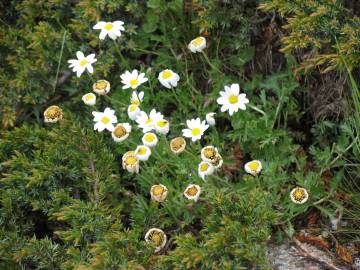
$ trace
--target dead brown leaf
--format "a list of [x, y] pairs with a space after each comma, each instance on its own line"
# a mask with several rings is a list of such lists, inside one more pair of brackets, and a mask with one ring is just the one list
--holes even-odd
[[330, 245], [326, 240], [319, 236], [314, 236], [307, 234], [298, 234], [294, 236], [297, 240], [301, 242], [310, 244], [318, 247], [319, 248], [327, 250], [330, 249]]
[[348, 250], [337, 242], [336, 243], [336, 253], [339, 258], [349, 264], [353, 262], [353, 260], [352, 256]]

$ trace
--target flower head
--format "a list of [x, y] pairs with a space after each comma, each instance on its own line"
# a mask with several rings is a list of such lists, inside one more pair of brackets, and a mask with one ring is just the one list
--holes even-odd
[[115, 40], [116, 38], [121, 36], [121, 31], [123, 31], [125, 30], [123, 26], [124, 22], [120, 21], [108, 22], [101, 21], [99, 22], [92, 28], [97, 30], [101, 29], [100, 36], [99, 34], [99, 39], [104, 40], [107, 35], [112, 39]]
[[94, 92], [99, 95], [106, 95], [110, 90], [110, 83], [108, 81], [104, 80], [99, 80], [95, 83], [94, 83], [92, 87]]
[[113, 138], [115, 142], [121, 142], [128, 138], [128, 137], [130, 133], [132, 128], [131, 128], [130, 124], [126, 123], [121, 123], [117, 124], [112, 132], [112, 138]]
[[292, 201], [293, 202], [297, 204], [301, 204], [305, 203], [308, 199], [309, 197], [308, 193], [306, 189], [301, 187], [297, 187], [293, 189], [292, 189], [290, 193], [290, 197]]
[[210, 162], [214, 161], [218, 152], [217, 148], [211, 145], [210, 146], [206, 146], [202, 148], [201, 153], [201, 159], [204, 161]]
[[111, 108], [107, 108], [103, 111], [105, 112], [99, 112], [93, 111], [92, 113], [94, 117], [93, 121], [97, 123], [94, 126], [94, 130], [98, 130], [100, 132], [104, 130], [105, 129], [112, 132], [114, 130], [114, 126], [113, 124], [117, 122], [117, 118], [115, 115], [115, 111], [110, 109]]
[[133, 173], [138, 173], [139, 171], [139, 161], [135, 156], [135, 155], [134, 151], [129, 151], [125, 153], [122, 158], [122, 166], [124, 170], [125, 168], [128, 172]]
[[151, 154], [151, 151], [149, 147], [144, 145], [138, 145], [135, 151], [135, 157], [139, 160], [143, 161], [147, 161], [149, 158]]
[[47, 123], [55, 123], [62, 119], [63, 119], [63, 112], [61, 108], [55, 105], [53, 105], [49, 107], [44, 111], [44, 122]]
[[141, 111], [138, 116], [137, 114], [136, 121], [141, 129], [142, 128], [144, 133], [148, 132], [154, 129], [155, 127], [155, 123], [160, 120], [163, 119], [163, 115], [159, 112], [155, 112], [157, 111], [154, 109], [152, 109], [149, 115], [142, 111]]
[[150, 190], [151, 199], [158, 202], [163, 202], [166, 198], [168, 193], [168, 189], [164, 185], [160, 184], [156, 185], [153, 185]]
[[230, 86], [225, 86], [225, 91], [220, 91], [220, 96], [217, 100], [218, 104], [222, 105], [221, 110], [222, 112], [227, 111], [229, 111], [230, 116], [239, 109], [243, 110], [247, 110], [245, 104], [249, 103], [249, 101], [244, 93], [240, 94], [240, 88], [239, 84], [233, 84], [229, 87]]
[[138, 93], [135, 91], [133, 91], [132, 94], [130, 101], [130, 103], [134, 105], [138, 105], [139, 106], [143, 100], [144, 94], [144, 92], [142, 91]]
[[76, 55], [78, 59], [74, 59], [68, 60], [68, 63], [70, 63], [69, 68], [72, 68], [72, 71], [77, 73], [77, 77], [80, 77], [83, 72], [87, 69], [87, 70], [89, 73], [93, 73], [94, 70], [93, 69], [92, 64], [96, 62], [98, 60], [95, 58], [95, 54], [91, 54], [85, 57], [83, 53], [81, 51], [77, 51]]
[[168, 121], [164, 119], [162, 119], [158, 120], [155, 124], [155, 130], [159, 133], [165, 135], [169, 132], [169, 123]]
[[206, 115], [206, 121], [208, 125], [213, 126], [217, 123], [216, 122], [214, 116], [216, 113], [212, 112], [208, 113]]
[[91, 106], [92, 106], [96, 104], [96, 98], [95, 94], [91, 93], [86, 93], [88, 94], [83, 95], [82, 99], [85, 104]]
[[139, 74], [138, 70], [135, 69], [131, 72], [127, 71], [120, 76], [120, 77], [122, 80], [121, 82], [125, 85], [121, 88], [123, 89], [127, 89], [130, 88], [135, 89], [139, 86], [149, 80], [145, 77], [145, 73], [141, 73]]
[[159, 73], [158, 78], [158, 79], [163, 86], [170, 89], [170, 88], [175, 87], [176, 87], [178, 82], [180, 79], [179, 75], [171, 70], [170, 69], [166, 69]]
[[149, 147], [151, 147], [155, 146], [158, 142], [158, 138], [157, 138], [156, 134], [152, 133], [153, 132], [148, 132], [143, 135], [142, 140], [143, 144]]
[[155, 252], [159, 252], [162, 248], [164, 248], [166, 244], [167, 238], [166, 234], [160, 229], [156, 228], [152, 228], [146, 233], [145, 237], [145, 241], [149, 243], [151, 243], [155, 245]]
[[179, 154], [185, 150], [186, 144], [186, 140], [182, 137], [176, 137], [170, 141], [170, 148], [173, 153], [178, 154]]
[[138, 105], [131, 104], [128, 108], [127, 111], [128, 115], [131, 120], [136, 120], [136, 118], [140, 115], [141, 111]]
[[214, 159], [210, 162], [213, 166], [215, 169], [219, 169], [222, 165], [223, 164], [223, 160], [222, 156], [218, 153], [217, 153]]
[[189, 50], [193, 53], [201, 52], [206, 46], [206, 40], [205, 38], [200, 36], [192, 40], [191, 41], [188, 45]]
[[193, 201], [197, 202], [201, 192], [201, 189], [199, 185], [191, 184], [189, 184], [186, 188], [184, 192], [184, 196], [188, 199], [191, 200], [195, 200]]
[[261, 172], [262, 168], [262, 163], [258, 160], [253, 160], [251, 161], [246, 163], [244, 167], [245, 171], [250, 174], [254, 176], [256, 176]]
[[205, 161], [201, 161], [199, 164], [198, 169], [198, 173], [200, 178], [201, 177], [204, 181], [206, 175], [210, 175], [214, 172], [214, 168], [210, 162]]
[[184, 137], [191, 138], [193, 142], [200, 139], [205, 131], [207, 130], [209, 126], [207, 124], [206, 126], [206, 121], [204, 120], [201, 122], [200, 118], [195, 118], [197, 119], [187, 120], [186, 123], [188, 127], [187, 129], [183, 129], [182, 132]]

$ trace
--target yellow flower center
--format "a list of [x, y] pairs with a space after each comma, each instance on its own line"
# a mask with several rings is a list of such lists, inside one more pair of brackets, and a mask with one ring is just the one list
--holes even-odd
[[169, 70], [165, 70], [164, 72], [163, 70], [162, 77], [163, 79], [167, 79], [171, 77], [172, 77], [172, 72]]
[[108, 124], [110, 122], [110, 118], [105, 116], [103, 118], [102, 116], [101, 122], [105, 124]]
[[296, 189], [293, 193], [293, 198], [297, 201], [301, 202], [306, 197], [304, 189], [300, 188], [296, 188]]
[[131, 104], [136, 105], [140, 105], [140, 101], [136, 99], [133, 99], [131, 102]]
[[197, 47], [201, 46], [203, 42], [203, 39], [200, 37], [197, 38], [192, 41], [192, 44]]
[[163, 120], [161, 120], [157, 122], [157, 126], [161, 127], [165, 127], [167, 123], [167, 121]]
[[153, 119], [152, 118], [148, 118], [145, 123], [145, 124], [149, 124], [152, 123]]
[[137, 152], [139, 155], [145, 155], [147, 153], [147, 149], [144, 147], [140, 147]]
[[210, 147], [208, 149], [207, 147], [204, 151], [204, 156], [209, 159], [214, 159], [216, 155], [216, 152], [214, 148]]
[[53, 119], [58, 118], [62, 116], [62, 112], [61, 108], [58, 108], [60, 107], [53, 105], [55, 106], [51, 106], [47, 109], [46, 109], [45, 113], [45, 117], [48, 118]]
[[162, 186], [158, 185], [157, 185], [155, 186], [154, 186], [152, 190], [152, 194], [155, 196], [160, 196], [166, 191]]
[[207, 171], [208, 167], [209, 169], [209, 164], [207, 163], [202, 163], [200, 166], [200, 171], [203, 172]]
[[99, 80], [101, 81], [96, 82], [95, 87], [97, 89], [102, 90], [106, 89], [107, 83], [103, 80]]
[[133, 80], [129, 80], [131, 81], [129, 82], [132, 87], [134, 87], [138, 85], [139, 81], [136, 79], [131, 79]]
[[79, 63], [81, 66], [85, 66], [90, 63], [85, 59], [83, 59], [79, 61]]
[[153, 134], [146, 134], [144, 138], [145, 140], [145, 141], [149, 142], [153, 142], [154, 140], [155, 139]]
[[152, 242], [157, 246], [161, 246], [164, 240], [164, 235], [160, 232], [154, 231], [153, 230], [150, 234], [148, 239]]
[[131, 105], [129, 109], [130, 112], [134, 112], [137, 108], [137, 105]]
[[177, 151], [185, 144], [185, 140], [181, 137], [177, 137], [179, 138], [175, 138], [171, 141], [170, 145], [172, 150]]
[[197, 136], [201, 133], [201, 130], [199, 128], [195, 128], [193, 129], [192, 130], [192, 135]]
[[122, 126], [117, 126], [114, 131], [114, 135], [118, 138], [120, 138], [126, 135], [127, 133], [126, 129]]
[[134, 165], [139, 161], [133, 156], [128, 156], [125, 161], [126, 164], [129, 165]]
[[113, 28], [113, 24], [111, 23], [107, 23], [104, 27], [105, 30], [109, 31]]
[[228, 98], [230, 99], [228, 99], [230, 104], [234, 104], [238, 102], [238, 96], [234, 95], [233, 95]]
[[89, 94], [85, 96], [85, 100], [88, 101], [95, 99], [93, 98], [95, 97], [91, 94]]
[[248, 168], [249, 166], [250, 170], [255, 171], [257, 171], [259, 167], [259, 166], [258, 162], [255, 162], [253, 161], [248, 163]]
[[186, 190], [186, 194], [189, 196], [195, 196], [198, 192], [198, 188], [197, 190], [196, 186], [193, 186], [191, 187]]

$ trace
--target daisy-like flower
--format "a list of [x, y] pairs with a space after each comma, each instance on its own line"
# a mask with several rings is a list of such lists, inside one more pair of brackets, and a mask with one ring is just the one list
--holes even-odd
[[151, 199], [158, 202], [162, 202], [166, 199], [168, 192], [168, 191], [167, 187], [161, 184], [157, 184], [159, 185], [153, 185], [150, 190]]
[[245, 171], [249, 174], [256, 176], [261, 172], [262, 168], [262, 163], [258, 160], [253, 160], [251, 161], [246, 163], [244, 167]]
[[132, 128], [131, 128], [130, 124], [126, 123], [121, 123], [117, 124], [112, 132], [112, 138], [113, 138], [115, 142], [121, 142], [128, 138], [128, 137], [130, 133]]
[[88, 94], [83, 95], [82, 99], [85, 104], [91, 106], [92, 106], [96, 104], [96, 98], [95, 94], [91, 93], [86, 93]]
[[225, 86], [225, 91], [220, 91], [220, 96], [217, 100], [218, 104], [222, 105], [221, 110], [222, 112], [227, 111], [229, 111], [229, 116], [233, 115], [233, 113], [238, 111], [239, 109], [243, 110], [247, 110], [245, 104], [249, 103], [249, 101], [246, 97], [245, 93], [240, 94], [240, 88], [239, 84], [233, 84], [230, 86]]
[[99, 112], [93, 111], [92, 113], [94, 117], [93, 121], [97, 123], [94, 126], [94, 130], [98, 130], [100, 132], [104, 130], [105, 129], [112, 132], [114, 130], [114, 126], [113, 124], [117, 122], [117, 118], [115, 115], [115, 111], [110, 109], [111, 108], [107, 108], [103, 111], [105, 112]]
[[206, 116], [206, 121], [208, 125], [213, 126], [217, 123], [216, 122], [214, 116], [216, 113], [214, 112], [209, 112], [211, 113], [207, 113]]
[[61, 108], [55, 105], [53, 105], [49, 107], [44, 111], [44, 122], [47, 123], [55, 123], [62, 119], [63, 119], [63, 112]]
[[142, 128], [144, 133], [148, 132], [154, 129], [155, 127], [155, 123], [162, 119], [163, 119], [163, 115], [159, 112], [155, 112], [157, 111], [154, 109], [152, 109], [149, 115], [142, 111], [139, 114], [136, 118], [136, 122], [137, 122], [140, 128]]
[[169, 69], [166, 69], [159, 73], [158, 78], [158, 79], [163, 86], [169, 89], [173, 87], [176, 87], [180, 78], [178, 74]]
[[293, 189], [292, 189], [290, 193], [290, 197], [292, 201], [293, 202], [297, 204], [301, 204], [305, 203], [308, 199], [309, 197], [308, 193], [306, 189], [301, 187], [297, 187]]
[[218, 153], [218, 152], [217, 148], [211, 145], [210, 146], [206, 146], [202, 148], [201, 153], [201, 159], [204, 161], [210, 162], [214, 161], [216, 156]]
[[158, 143], [158, 139], [156, 135], [156, 134], [150, 132], [143, 134], [142, 140], [143, 144], [149, 147], [153, 147]]
[[125, 153], [122, 158], [122, 166], [124, 170], [125, 168], [128, 172], [133, 173], [138, 173], [139, 171], [139, 161], [135, 156], [135, 155], [134, 151], [129, 151]]
[[77, 51], [76, 55], [78, 59], [74, 59], [68, 60], [69, 66], [69, 68], [72, 68], [72, 71], [77, 73], [77, 77], [80, 77], [83, 72], [87, 69], [87, 70], [89, 73], [93, 73], [94, 69], [93, 70], [92, 64], [96, 62], [98, 60], [95, 58], [95, 54], [91, 54], [85, 57], [83, 53], [81, 51]]
[[164, 135], [168, 134], [169, 130], [169, 123], [168, 121], [164, 119], [162, 119], [158, 120], [155, 124], [155, 130], [159, 133]]
[[138, 105], [135, 105], [133, 104], [129, 106], [127, 110], [128, 115], [131, 120], [136, 120], [137, 116], [139, 116], [141, 112], [141, 111]]
[[145, 73], [141, 73], [139, 74], [138, 70], [135, 69], [131, 72], [127, 71], [120, 76], [120, 77], [122, 80], [121, 82], [125, 85], [121, 88], [123, 89], [127, 89], [130, 88], [135, 89], [139, 86], [149, 80], [145, 77]]
[[198, 201], [201, 191], [201, 189], [199, 185], [191, 184], [189, 184], [186, 188], [184, 192], [184, 196], [188, 199], [190, 200], [194, 200], [196, 202]]
[[186, 140], [182, 137], [176, 137], [170, 141], [170, 148], [173, 153], [178, 154], [179, 154], [185, 150], [186, 144]]
[[92, 87], [94, 92], [99, 95], [106, 95], [110, 90], [110, 83], [108, 81], [104, 80], [99, 80], [95, 83], [94, 83]]
[[193, 53], [201, 52], [206, 46], [206, 40], [205, 38], [200, 36], [192, 40], [191, 41], [188, 45], [189, 50]]
[[214, 172], [214, 168], [211, 163], [210, 163], [206, 161], [203, 161], [199, 163], [198, 169], [198, 173], [199, 177], [200, 177], [204, 180], [205, 180], [205, 176], [210, 175]]
[[211, 162], [211, 163], [215, 169], [218, 169], [222, 166], [223, 162], [223, 158], [222, 157], [218, 152], [215, 157]]
[[167, 241], [167, 237], [165, 233], [160, 229], [156, 228], [152, 228], [146, 233], [145, 237], [145, 241], [154, 245], [155, 245], [155, 253], [160, 251], [161, 249], [165, 247]]
[[134, 105], [138, 105], [139, 106], [143, 100], [144, 94], [144, 92], [142, 91], [138, 93], [135, 91], [133, 91], [132, 94], [130, 101], [130, 103]]
[[206, 121], [204, 120], [201, 122], [200, 118], [195, 118], [197, 119], [187, 120], [186, 123], [188, 127], [187, 129], [183, 129], [182, 132], [184, 137], [191, 138], [193, 142], [200, 139], [205, 131], [207, 130], [209, 126], [207, 124], [206, 126]]
[[151, 154], [151, 151], [149, 147], [144, 145], [138, 145], [135, 151], [135, 156], [138, 160], [143, 161], [147, 161], [149, 158]]
[[123, 31], [125, 30], [123, 26], [124, 22], [120, 21], [108, 22], [100, 21], [92, 28], [96, 30], [101, 30], [99, 37], [99, 39], [104, 40], [107, 35], [112, 39], [115, 40], [116, 38], [121, 36], [121, 31]]

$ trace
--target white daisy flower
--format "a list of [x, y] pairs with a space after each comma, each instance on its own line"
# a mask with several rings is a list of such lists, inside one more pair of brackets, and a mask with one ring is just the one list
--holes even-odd
[[128, 172], [133, 173], [139, 173], [139, 161], [135, 156], [135, 155], [134, 151], [129, 151], [125, 153], [122, 158], [122, 166], [124, 170], [125, 168]]
[[77, 51], [76, 55], [78, 59], [74, 59], [68, 60], [68, 63], [70, 63], [69, 68], [72, 68], [72, 71], [77, 73], [77, 77], [80, 77], [83, 72], [87, 69], [87, 70], [89, 73], [93, 73], [94, 69], [93, 70], [92, 64], [96, 62], [98, 60], [95, 58], [95, 54], [91, 54], [85, 57], [83, 53], [81, 51]]
[[153, 147], [158, 143], [158, 139], [156, 135], [156, 134], [150, 132], [143, 134], [142, 140], [143, 144], [149, 147]]
[[144, 133], [148, 132], [154, 129], [155, 127], [155, 123], [160, 120], [163, 119], [163, 115], [159, 112], [158, 111], [157, 113], [155, 109], [152, 109], [149, 115], [142, 111], [139, 114], [136, 118], [136, 122], [137, 122], [140, 128], [142, 128]]
[[165, 247], [167, 241], [167, 237], [165, 233], [160, 229], [156, 228], [152, 228], [146, 233], [145, 237], [145, 241], [149, 243], [151, 243], [155, 245], [155, 253], [160, 251], [161, 249]]
[[189, 50], [193, 53], [201, 52], [206, 46], [206, 40], [205, 38], [200, 36], [192, 40], [191, 41], [188, 45]]
[[210, 146], [206, 146], [202, 148], [201, 153], [201, 159], [204, 161], [211, 162], [216, 159], [215, 158], [218, 153], [218, 152], [217, 148], [211, 145]]
[[132, 120], [136, 120], [137, 116], [139, 116], [141, 112], [141, 111], [138, 105], [137, 105], [131, 104], [133, 105], [128, 106], [127, 112], [130, 119]]
[[190, 200], [194, 200], [196, 202], [198, 201], [201, 191], [201, 189], [199, 185], [191, 184], [189, 184], [186, 188], [184, 192], [184, 196], [188, 199]]
[[135, 91], [133, 91], [132, 94], [130, 101], [131, 104], [137, 105], [139, 106], [143, 100], [144, 94], [144, 92], [142, 91], [138, 93]]
[[138, 145], [135, 151], [135, 156], [138, 160], [143, 161], [147, 161], [149, 158], [151, 154], [151, 151], [149, 147], [144, 145]]
[[96, 98], [95, 94], [92, 93], [88, 93], [82, 96], [82, 98], [83, 102], [87, 105], [92, 106], [96, 104]]
[[251, 161], [246, 163], [244, 167], [245, 171], [249, 174], [256, 176], [261, 172], [262, 168], [262, 163], [258, 160], [253, 160]]
[[217, 123], [216, 122], [214, 116], [216, 113], [214, 112], [209, 112], [211, 113], [207, 113], [206, 116], [206, 121], [208, 125], [213, 126]]
[[168, 121], [164, 119], [162, 119], [158, 120], [155, 124], [155, 130], [159, 133], [164, 135], [168, 134], [169, 130], [169, 123]]
[[94, 83], [92, 87], [94, 92], [99, 95], [106, 95], [110, 90], [110, 83], [108, 81], [104, 80], [99, 80], [95, 83]]
[[163, 86], [169, 89], [173, 87], [176, 87], [178, 82], [180, 79], [179, 75], [171, 70], [170, 69], [166, 69], [159, 73], [158, 78], [158, 79]]
[[204, 181], [206, 175], [210, 175], [214, 172], [214, 168], [211, 163], [205, 161], [201, 161], [199, 164], [198, 169], [198, 173], [199, 177], [201, 177]]
[[159, 202], [163, 202], [166, 198], [167, 197], [168, 191], [167, 187], [161, 184], [157, 185], [153, 185], [150, 190], [151, 198], [153, 200]]
[[213, 165], [215, 169], [219, 169], [222, 165], [223, 164], [223, 160], [222, 156], [218, 153], [217, 153], [214, 159], [214, 160], [211, 161], [212, 166]]
[[123, 26], [124, 22], [120, 21], [108, 22], [101, 21], [99, 22], [92, 28], [97, 30], [101, 29], [100, 36], [99, 34], [99, 39], [104, 40], [107, 35], [112, 39], [115, 40], [116, 38], [121, 36], [121, 31], [124, 31], [125, 29]]
[[112, 132], [114, 130], [114, 126], [113, 124], [117, 122], [117, 118], [115, 115], [115, 111], [110, 109], [111, 108], [107, 108], [103, 111], [105, 112], [99, 112], [93, 111], [92, 113], [94, 117], [93, 121], [97, 123], [94, 126], [94, 130], [99, 130], [97, 131], [101, 132], [105, 129]]
[[49, 107], [44, 111], [44, 122], [47, 123], [54, 123], [58, 122], [58, 121], [63, 119], [63, 112], [61, 108], [55, 105], [53, 105]]
[[130, 73], [128, 70], [119, 77], [123, 80], [121, 82], [125, 85], [121, 88], [123, 89], [127, 89], [130, 88], [135, 89], [139, 86], [149, 80], [145, 77], [145, 73], [138, 73], [138, 70], [135, 69]]
[[183, 129], [182, 132], [184, 137], [191, 138], [193, 142], [200, 139], [205, 131], [207, 130], [209, 126], [207, 124], [206, 126], [206, 121], [204, 120], [201, 122], [200, 118], [195, 118], [197, 119], [187, 120], [186, 123], [188, 127], [187, 129]]
[[178, 154], [179, 154], [185, 150], [186, 144], [186, 140], [182, 137], [176, 137], [170, 141], [170, 148], [173, 153]]
[[113, 138], [115, 142], [121, 142], [128, 138], [129, 135], [132, 129], [129, 123], [120, 123], [118, 124], [117, 124], [112, 132], [112, 138]]
[[309, 197], [308, 193], [306, 189], [301, 187], [297, 187], [293, 189], [292, 189], [290, 193], [290, 197], [292, 201], [293, 202], [297, 204], [301, 204], [305, 203], [308, 199]]
[[226, 111], [230, 111], [229, 112], [230, 117], [235, 111], [236, 113], [239, 109], [243, 110], [247, 110], [245, 104], [249, 103], [249, 101], [246, 97], [245, 93], [240, 94], [240, 89], [239, 84], [233, 84], [229, 87], [230, 86], [225, 86], [225, 91], [220, 91], [220, 96], [217, 100], [218, 104], [222, 105], [221, 110], [222, 112]]

